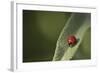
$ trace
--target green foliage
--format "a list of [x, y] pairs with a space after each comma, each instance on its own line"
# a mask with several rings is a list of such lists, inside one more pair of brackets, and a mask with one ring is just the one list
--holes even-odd
[[[37, 11], [27, 10], [23, 10], [23, 62], [32, 62], [47, 61], [51, 61], [70, 60], [88, 59], [92, 58], [91, 57], [91, 26], [90, 24], [91, 20], [90, 20], [91, 18], [89, 13], [80, 13], [64, 12], [46, 11]], [[76, 37], [77, 41], [77, 43], [73, 46], [69, 46], [67, 40], [68, 36], [71, 36], [69, 35], [74, 35]]]
[[[57, 41], [55, 53], [53, 59], [53, 61], [62, 60], [67, 60], [76, 59], [76, 61], [78, 57], [78, 59], [89, 59], [91, 55], [90, 54], [90, 14], [80, 13], [73, 13], [65, 25]], [[75, 35], [78, 41], [76, 45], [71, 47], [68, 45], [66, 40], [69, 35]], [[77, 56], [77, 57], [75, 55], [78, 54]], [[79, 51], [78, 50], [82, 50], [80, 51]], [[79, 52], [77, 53], [77, 51]]]

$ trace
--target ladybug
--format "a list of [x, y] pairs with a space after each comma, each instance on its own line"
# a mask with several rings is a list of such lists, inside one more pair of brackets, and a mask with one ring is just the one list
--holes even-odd
[[75, 36], [73, 35], [72, 35], [68, 37], [67, 40], [69, 46], [74, 46], [77, 42], [77, 40]]

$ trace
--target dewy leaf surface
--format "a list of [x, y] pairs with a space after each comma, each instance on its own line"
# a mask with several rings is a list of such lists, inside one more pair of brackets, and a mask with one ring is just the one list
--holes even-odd
[[[55, 53], [53, 59], [53, 61], [64, 60], [70, 60], [74, 55], [78, 49], [79, 46], [82, 41], [84, 35], [86, 31], [86, 30], [90, 28], [90, 14], [86, 13], [73, 13], [65, 25], [62, 31], [61, 32], [61, 33], [57, 41]], [[77, 44], [75, 46], [71, 47], [69, 47], [69, 45], [67, 43], [67, 38], [69, 35], [73, 35], [76, 36], [76, 37], [78, 40]]]

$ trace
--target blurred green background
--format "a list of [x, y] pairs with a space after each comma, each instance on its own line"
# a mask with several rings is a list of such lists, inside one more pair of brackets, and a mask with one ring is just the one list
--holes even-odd
[[60, 33], [64, 26], [71, 14], [72, 13], [64, 12], [59, 12], [43, 11], [37, 11], [27, 10], [23, 10], [23, 62], [32, 62], [47, 61], [52, 61], [52, 57], [53, 58], [56, 46], [56, 43]]

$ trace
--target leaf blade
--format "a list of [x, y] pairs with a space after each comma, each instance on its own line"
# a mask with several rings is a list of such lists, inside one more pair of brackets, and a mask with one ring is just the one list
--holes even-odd
[[[78, 46], [73, 47], [76, 49], [73, 50], [72, 48], [71, 50], [68, 44], [66, 44], [66, 37], [72, 34], [76, 35], [79, 39], [78, 35], [79, 36], [80, 36], [82, 32], [82, 36], [83, 35], [82, 31], [79, 30], [86, 30], [85, 27], [90, 27], [90, 22], [89, 18], [90, 20], [90, 15], [88, 14], [81, 14], [77, 13], [79, 14], [75, 13], [77, 14], [72, 14], [70, 18], [63, 29], [57, 41], [57, 43], [55, 53], [53, 59], [53, 61], [62, 60], [70, 60], [72, 56], [73, 56], [77, 49], [80, 43], [80, 42], [76, 45]], [[65, 56], [66, 54], [66, 50], [67, 52], [67, 56]], [[69, 53], [72, 52], [72, 54]], [[81, 39], [80, 40], [81, 42]]]

